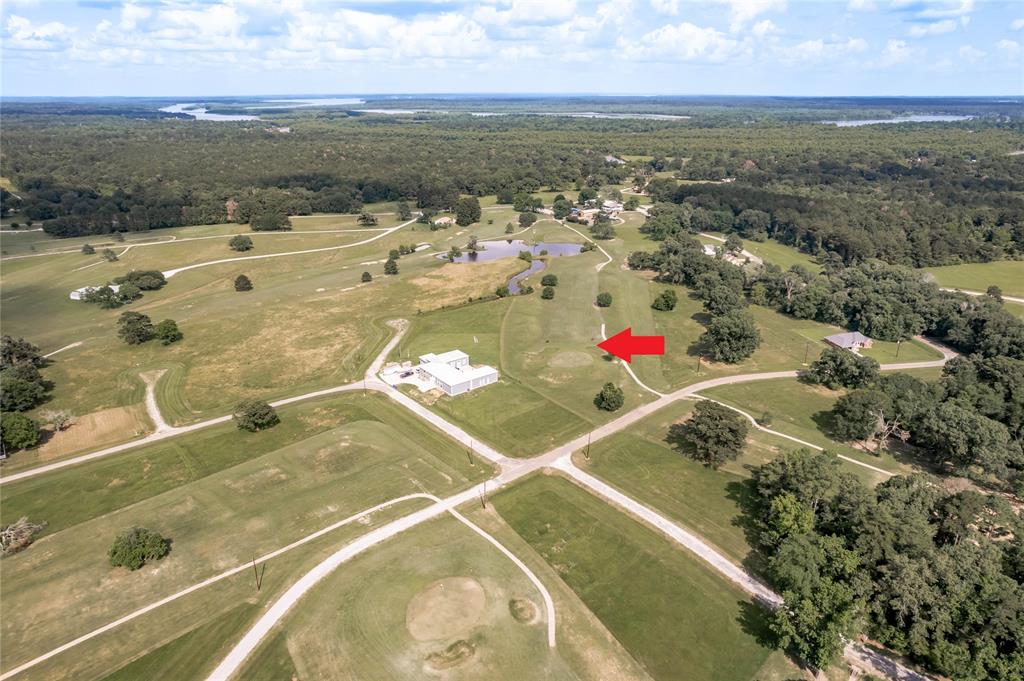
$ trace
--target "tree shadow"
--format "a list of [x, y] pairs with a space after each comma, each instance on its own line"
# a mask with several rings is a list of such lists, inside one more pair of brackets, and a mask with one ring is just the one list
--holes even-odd
[[820, 432], [831, 439], [843, 441], [836, 436], [835, 425], [835, 417], [831, 411], [818, 411], [811, 416], [812, 421], [814, 422]]
[[760, 541], [761, 529], [758, 520], [761, 511], [754, 482], [750, 479], [730, 482], [726, 486], [726, 495], [729, 500], [735, 503], [740, 510], [739, 514], [732, 519], [731, 524], [741, 530], [747, 543], [753, 548], [741, 562], [744, 568], [757, 575], [765, 575], [767, 571], [767, 562], [765, 556], [756, 548]]
[[778, 638], [771, 630], [769, 626], [767, 606], [757, 602], [745, 601], [738, 601], [740, 612], [737, 620], [743, 632], [753, 637], [758, 644], [764, 647], [773, 649], [778, 648]]

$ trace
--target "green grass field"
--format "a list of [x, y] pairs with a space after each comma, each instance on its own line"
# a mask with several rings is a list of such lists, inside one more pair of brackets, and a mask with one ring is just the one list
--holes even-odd
[[[427, 491], [446, 496], [491, 475], [491, 467], [480, 461], [471, 462], [466, 451], [381, 396], [350, 395], [283, 409], [281, 425], [250, 437], [225, 427], [183, 436], [175, 441], [7, 486], [1, 508], [4, 517], [26, 516], [49, 524], [45, 535], [28, 550], [0, 562], [4, 606], [22, 614], [2, 623], [4, 639], [18, 655], [5, 655], [5, 665], [13, 665], [165, 595], [286, 544], [363, 509], [405, 494]], [[134, 525], [154, 528], [174, 541], [169, 557], [136, 573], [109, 567], [105, 552], [116, 533]], [[62, 608], [73, 602], [76, 615], [72, 617]], [[24, 617], [34, 622], [31, 628], [23, 627]]]
[[[794, 265], [799, 265], [812, 272], [820, 272], [821, 266], [808, 254], [804, 253], [793, 247], [782, 244], [772, 239], [768, 239], [763, 242], [759, 242], [747, 239], [742, 239], [743, 248], [754, 255], [760, 257], [763, 261], [777, 265], [786, 271]], [[696, 237], [703, 243], [718, 246], [723, 242], [702, 236]], [[716, 236], [724, 238], [726, 234], [718, 233], [712, 233]]]
[[[519, 622], [510, 614], [509, 601], [514, 598], [528, 599], [539, 608], [544, 608], [541, 596], [522, 571], [492, 546], [452, 517], [428, 522], [351, 561], [322, 581], [282, 622], [279, 637], [260, 648], [240, 677], [245, 678], [271, 678], [262, 669], [294, 669], [298, 677], [363, 680], [455, 678], [460, 679], [647, 679], [636, 663], [587, 615], [550, 569], [542, 577], [553, 591], [561, 630], [557, 649], [548, 648], [543, 614], [528, 623]], [[425, 658], [457, 641], [467, 641], [475, 647], [473, 656], [444, 671], [431, 668]], [[517, 555], [532, 554], [528, 547], [517, 546]]]
[[666, 541], [663, 537], [564, 480], [539, 475], [495, 496], [492, 502], [508, 523], [552, 566], [653, 679], [678, 679], [685, 669], [685, 678], [695, 680], [753, 679], [771, 657], [778, 655], [758, 642], [765, 633], [764, 612], [748, 600], [744, 593], [721, 579], [691, 555]]
[[992, 284], [1001, 288], [1004, 295], [1024, 297], [1024, 261], [999, 261], [987, 263], [978, 263], [924, 268], [924, 271], [932, 275], [940, 286], [983, 292]]

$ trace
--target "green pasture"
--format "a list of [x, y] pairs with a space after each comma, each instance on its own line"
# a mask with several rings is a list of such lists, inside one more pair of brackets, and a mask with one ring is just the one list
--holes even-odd
[[[299, 678], [378, 679], [433, 679], [439, 677], [462, 679], [642, 679], [646, 677], [622, 649], [602, 635], [600, 627], [587, 623], [581, 606], [549, 569], [542, 578], [558, 598], [559, 646], [553, 650], [547, 645], [544, 615], [526, 623], [516, 621], [509, 611], [511, 598], [528, 598], [539, 610], [543, 608], [542, 596], [521, 570], [493, 546], [453, 518], [445, 517], [424, 524], [358, 557], [330, 574], [289, 613], [279, 628], [279, 636], [260, 647], [242, 673], [241, 678], [273, 678], [263, 670], [294, 670]], [[453, 584], [473, 584], [484, 593], [484, 603], [461, 602], [457, 594], [441, 595], [429, 606], [418, 605], [417, 598], [445, 579], [451, 593]], [[460, 664], [442, 671], [429, 668], [425, 658], [457, 641], [465, 641], [474, 646], [474, 655]], [[535, 564], [539, 562], [528, 546], [518, 546], [516, 553]]]
[[730, 679], [748, 681], [776, 654], [759, 642], [767, 631], [763, 611], [743, 593], [679, 547], [600, 500], [560, 478], [537, 476], [496, 495], [492, 502], [504, 518], [560, 575], [653, 679], [678, 679], [683, 669], [687, 679], [724, 681]]
[[924, 271], [930, 274], [940, 286], [982, 292], [992, 285], [1000, 287], [1004, 295], [1024, 298], [1024, 261], [1008, 261], [977, 263], [924, 268]]
[[[282, 424], [266, 432], [248, 435], [223, 429], [186, 435], [162, 446], [154, 446], [4, 487], [3, 517], [27, 517], [49, 523], [45, 535], [28, 550], [0, 562], [4, 606], [22, 614], [0, 623], [5, 641], [18, 655], [5, 655], [5, 664], [13, 665], [168, 594], [289, 543], [366, 508], [403, 495], [424, 491], [447, 496], [491, 475], [490, 465], [470, 459], [466, 451], [382, 397], [357, 395], [330, 399], [282, 410]], [[131, 526], [151, 527], [173, 540], [169, 557], [134, 573], [107, 565], [106, 550], [117, 533]], [[73, 617], [65, 608], [74, 603]]]

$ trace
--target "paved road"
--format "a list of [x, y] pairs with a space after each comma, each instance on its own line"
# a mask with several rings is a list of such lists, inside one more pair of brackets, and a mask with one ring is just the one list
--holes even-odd
[[[514, 459], [473, 440], [465, 431], [441, 418], [418, 403], [370, 374], [365, 380], [273, 402], [278, 406], [326, 395], [361, 389], [381, 391], [458, 441], [473, 446], [475, 451], [497, 465], [500, 471], [496, 477], [461, 493], [439, 500], [433, 505], [375, 529], [344, 546], [301, 578], [273, 604], [219, 665], [209, 679], [219, 681], [230, 678], [272, 629], [309, 589], [343, 563], [362, 552], [423, 522], [503, 487], [528, 474], [546, 468], [559, 469], [584, 487], [623, 508], [691, 551], [724, 576], [764, 603], [770, 605], [782, 602], [777, 595], [696, 535], [644, 505], [579, 469], [572, 463], [571, 454], [588, 444], [618, 432], [677, 400], [687, 398], [702, 390], [720, 385], [797, 376], [797, 371], [781, 371], [714, 378], [690, 385], [642, 405], [578, 438], [532, 459]], [[144, 443], [162, 439], [227, 421], [230, 415], [199, 423], [158, 432], [140, 440], [2, 478], [0, 484], [36, 475], [129, 449]], [[901, 667], [894, 660], [855, 646], [850, 660], [863, 664], [874, 656], [890, 669], [873, 668], [895, 678], [922, 681], [927, 678]], [[370, 371], [377, 372], [405, 332], [407, 325], [399, 322], [392, 324], [398, 331], [371, 364]], [[955, 353], [926, 341], [944, 354], [941, 360], [883, 365], [886, 370], [940, 366]], [[554, 617], [549, 617], [549, 627], [553, 627]]]

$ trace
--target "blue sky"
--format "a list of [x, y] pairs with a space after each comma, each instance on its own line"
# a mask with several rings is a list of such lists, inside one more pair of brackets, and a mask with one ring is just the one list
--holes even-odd
[[0, 0], [3, 96], [173, 96], [340, 93], [495, 92], [645, 94], [844, 95], [1020, 95], [1024, 91], [1024, 2], [992, 0], [501, 0], [415, 2], [303, 0]]

